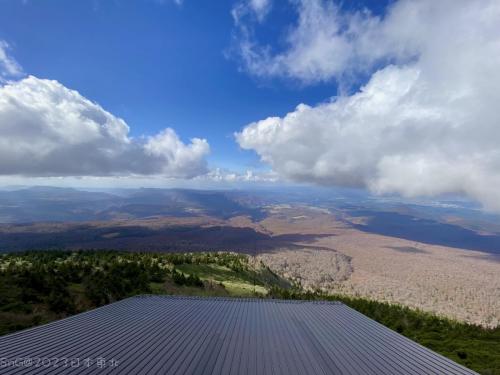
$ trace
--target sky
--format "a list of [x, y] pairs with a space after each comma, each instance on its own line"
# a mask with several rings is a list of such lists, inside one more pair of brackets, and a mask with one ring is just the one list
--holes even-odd
[[[242, 153], [232, 134], [254, 120], [273, 115], [283, 115], [303, 100], [313, 104], [323, 100], [336, 90], [335, 82], [319, 87], [303, 87], [286, 81], [265, 82], [243, 72], [236, 56], [231, 56], [234, 27], [231, 12], [236, 3], [228, 1], [183, 1], [180, 5], [173, 1], [34, 1], [2, 1], [0, 3], [0, 39], [10, 44], [9, 52], [22, 67], [25, 73], [39, 78], [55, 80], [101, 106], [112, 114], [125, 120], [130, 127], [130, 136], [153, 135], [167, 127], [172, 127], [184, 141], [194, 137], [206, 138], [212, 149], [207, 161], [212, 165], [241, 172], [250, 168], [261, 168], [255, 155], [249, 152]], [[285, 28], [293, 19], [294, 14], [288, 14], [286, 19], [277, 18]]]
[[183, 186], [302, 183], [367, 189], [376, 194], [395, 194], [408, 197], [460, 194], [479, 202], [487, 210], [500, 211], [500, 117], [497, 108], [500, 98], [500, 3], [496, 1], [441, 0], [341, 1], [329, 0], [256, 0], [210, 1], [180, 0], [106, 1], [0, 0], [0, 184], [108, 185]]

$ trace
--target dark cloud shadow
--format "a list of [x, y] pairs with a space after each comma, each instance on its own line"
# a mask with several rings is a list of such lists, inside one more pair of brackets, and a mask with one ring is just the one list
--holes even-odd
[[297, 234], [274, 236], [256, 231], [251, 228], [245, 228], [226, 226], [186, 226], [182, 225], [159, 228], [151, 228], [144, 226], [133, 225], [127, 226], [121, 225], [100, 227], [93, 224], [84, 224], [61, 224], [63, 228], [59, 227], [57, 231], [41, 231], [39, 223], [36, 230], [30, 225], [10, 225], [11, 233], [4, 231], [0, 237], [0, 248], [3, 252], [14, 251], [52, 249], [110, 249], [136, 251], [160, 251], [164, 252], [189, 251], [197, 252], [202, 251], [232, 251], [252, 254], [256, 252], [267, 251], [280, 248], [304, 248], [296, 243], [312, 243], [319, 235], [309, 234], [305, 235]]
[[482, 235], [473, 231], [456, 225], [441, 223], [433, 220], [417, 218], [409, 215], [389, 212], [363, 211], [355, 211], [355, 215], [370, 217], [366, 224], [350, 224], [355, 228], [365, 232], [380, 234], [428, 244], [460, 248], [481, 251], [494, 254], [500, 254], [500, 235]]

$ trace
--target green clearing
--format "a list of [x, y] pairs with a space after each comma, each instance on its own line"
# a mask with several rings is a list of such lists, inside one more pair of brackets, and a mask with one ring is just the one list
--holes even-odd
[[194, 274], [204, 281], [214, 282], [222, 284], [230, 296], [256, 296], [260, 295], [265, 296], [268, 291], [264, 282], [262, 281], [260, 273], [252, 270], [245, 270], [235, 271], [228, 267], [216, 264], [184, 264], [176, 266], [177, 269], [186, 274]]

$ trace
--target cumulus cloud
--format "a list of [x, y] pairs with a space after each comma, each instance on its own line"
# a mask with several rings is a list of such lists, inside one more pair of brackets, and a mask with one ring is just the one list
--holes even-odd
[[0, 39], [0, 83], [8, 78], [12, 78], [20, 76], [23, 74], [23, 70], [16, 60], [8, 54], [10, 47], [8, 43]]
[[21, 80], [11, 81], [0, 87], [0, 175], [48, 176], [108, 176], [131, 175], [160, 175], [168, 177], [191, 178], [207, 172], [205, 157], [209, 152], [209, 146], [206, 140], [195, 138], [188, 144], [184, 144], [172, 129], [167, 129], [154, 136], [136, 139], [129, 136], [129, 128], [125, 121], [104, 110], [102, 107], [56, 81], [29, 76]]
[[432, 195], [451, 192], [462, 193], [476, 199], [489, 209], [500, 210], [500, 114], [497, 109], [500, 98], [500, 3], [494, 0], [477, 2], [465, 1], [399, 0], [390, 7], [384, 17], [376, 17], [365, 11], [342, 13], [333, 3], [310, 0], [299, 5], [299, 22], [289, 35], [289, 49], [274, 56], [266, 49], [266, 54], [260, 56], [257, 47], [251, 49], [257, 59], [250, 61], [249, 69], [256, 74], [285, 75], [310, 83], [335, 79], [367, 69], [373, 72], [367, 83], [352, 95], [341, 95], [327, 102], [312, 107], [302, 104], [284, 117], [272, 117], [250, 124], [235, 135], [242, 148], [255, 150], [280, 175], [298, 181], [306, 181], [329, 185], [362, 186], [379, 193], [398, 193], [405, 196]]

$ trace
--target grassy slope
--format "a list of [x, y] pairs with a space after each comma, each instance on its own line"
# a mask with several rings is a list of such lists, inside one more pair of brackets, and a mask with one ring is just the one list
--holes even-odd
[[227, 267], [215, 264], [183, 264], [176, 267], [179, 270], [187, 274], [195, 274], [204, 281], [211, 281], [222, 284], [227, 291], [229, 295], [236, 296], [245, 296], [266, 295], [268, 290], [257, 274], [251, 271], [243, 270], [237, 272]]

